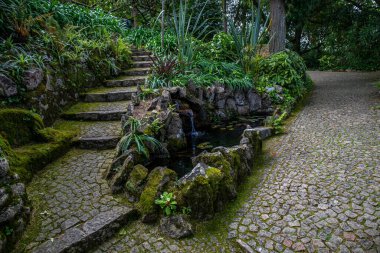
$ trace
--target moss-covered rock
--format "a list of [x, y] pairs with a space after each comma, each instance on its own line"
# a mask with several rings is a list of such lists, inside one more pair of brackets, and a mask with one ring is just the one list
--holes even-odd
[[213, 153], [205, 152], [201, 153], [201, 154], [193, 159], [193, 164], [203, 163], [211, 167], [219, 168], [222, 173], [223, 177], [222, 182], [222, 186], [220, 190], [220, 194], [218, 196], [218, 200], [217, 209], [219, 210], [224, 206], [225, 201], [236, 197], [236, 187], [235, 182], [236, 182], [235, 178], [237, 174], [231, 164], [223, 155], [220, 151], [212, 152]]
[[222, 186], [223, 174], [220, 169], [208, 166], [199, 162], [194, 168], [188, 176], [186, 176], [179, 181], [179, 189], [177, 194], [178, 198], [178, 203], [183, 206], [191, 207], [191, 215], [195, 218], [200, 219], [211, 218], [217, 209], [217, 200], [220, 193], [220, 188], [224, 186]]
[[26, 144], [35, 141], [39, 141], [40, 137], [38, 131], [44, 128], [43, 121], [39, 115], [26, 110], [20, 109], [0, 109], [0, 134], [8, 141], [11, 146], [18, 146]]
[[140, 196], [143, 189], [144, 182], [148, 175], [148, 169], [143, 166], [139, 164], [135, 166], [134, 166], [133, 170], [132, 170], [128, 179], [125, 185], [126, 194], [127, 194], [130, 200], [134, 201], [138, 200]]
[[175, 181], [178, 175], [174, 171], [164, 167], [157, 167], [151, 171], [148, 177], [146, 185], [140, 197], [140, 199], [137, 205], [138, 208], [143, 215], [143, 222], [151, 222], [156, 220], [158, 212], [158, 206], [154, 202], [163, 192], [174, 187]]

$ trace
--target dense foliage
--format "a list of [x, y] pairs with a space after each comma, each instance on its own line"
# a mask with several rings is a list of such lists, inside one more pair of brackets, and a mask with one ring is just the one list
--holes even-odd
[[[25, 90], [22, 81], [24, 71], [34, 68], [49, 70], [50, 74], [65, 68], [76, 68], [77, 73], [81, 69], [89, 71], [102, 77], [118, 72], [119, 67], [128, 63], [130, 56], [130, 50], [126, 38], [121, 35], [125, 29], [121, 20], [98, 9], [91, 10], [77, 5], [61, 4], [55, 1], [34, 0], [30, 1], [20, 0], [0, 0], [0, 4], [2, 11], [0, 15], [0, 73], [5, 75], [14, 80], [18, 85], [19, 97], [10, 99], [6, 102], [18, 102], [22, 99], [22, 95]], [[68, 78], [68, 85], [76, 86], [75, 78]]]

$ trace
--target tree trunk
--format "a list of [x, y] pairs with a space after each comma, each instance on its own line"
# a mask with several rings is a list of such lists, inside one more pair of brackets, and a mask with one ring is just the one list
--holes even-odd
[[137, 11], [137, 7], [135, 1], [132, 1], [132, 12], [133, 22], [133, 26], [135, 29], [138, 25], [138, 23], [137, 16], [138, 16]]
[[271, 39], [269, 47], [270, 53], [275, 53], [281, 51], [285, 49], [286, 30], [285, 15], [285, 0], [271, 0], [270, 2], [271, 18], [270, 37]]
[[223, 30], [226, 34], [228, 30], [227, 17], [227, 0], [222, 0], [223, 17]]
[[163, 50], [164, 48], [164, 41], [165, 25], [165, 0], [162, 0], [162, 9], [161, 26], [161, 46]]

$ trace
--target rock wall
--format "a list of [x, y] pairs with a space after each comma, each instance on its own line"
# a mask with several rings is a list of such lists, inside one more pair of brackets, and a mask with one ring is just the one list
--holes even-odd
[[17, 83], [0, 73], [0, 99], [8, 101], [12, 105], [35, 111], [42, 116], [46, 124], [52, 123], [57, 117], [62, 110], [64, 106], [77, 99], [80, 91], [86, 87], [93, 87], [101, 85], [104, 80], [110, 73], [107, 69], [102, 70], [95, 73], [86, 66], [67, 66], [63, 68], [55, 69], [49, 66], [44, 70], [36, 68], [25, 71], [21, 79], [21, 83]]
[[30, 209], [27, 205], [27, 198], [24, 184], [19, 182], [19, 178], [17, 174], [12, 174], [9, 170], [9, 166], [8, 161], [4, 158], [0, 157], [0, 229], [0, 252], [9, 252], [10, 248], [12, 247], [24, 230], [26, 226], [30, 212]]

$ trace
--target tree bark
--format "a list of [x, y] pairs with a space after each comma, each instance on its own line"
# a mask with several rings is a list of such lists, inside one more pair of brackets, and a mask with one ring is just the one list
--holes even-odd
[[138, 24], [137, 15], [138, 17], [137, 11], [138, 13], [137, 9], [137, 5], [136, 7], [137, 3], [136, 2], [132, 0], [132, 12], [133, 22], [133, 26], [135, 29], [138, 25]]
[[162, 9], [161, 26], [161, 46], [163, 50], [164, 48], [164, 42], [165, 26], [165, 0], [162, 0]]
[[285, 48], [286, 31], [285, 8], [285, 0], [271, 0], [270, 3], [271, 16], [270, 37], [271, 39], [269, 47], [270, 53], [276, 53], [284, 50]]
[[227, 0], [222, 0], [223, 17], [223, 30], [226, 34], [228, 30], [227, 17]]

